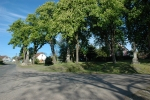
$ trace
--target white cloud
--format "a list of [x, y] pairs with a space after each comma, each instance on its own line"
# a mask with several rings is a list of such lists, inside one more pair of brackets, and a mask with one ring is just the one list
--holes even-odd
[[27, 17], [20, 14], [12, 12], [9, 11], [2, 7], [0, 7], [0, 22], [2, 20], [8, 22], [12, 22], [20, 18], [25, 19]]
[[10, 17], [20, 18], [25, 19], [27, 17], [19, 14], [18, 14], [10, 12], [7, 12]]
[[25, 10], [25, 7], [24, 9], [18, 8], [19, 11], [26, 14], [33, 13], [30, 11]]

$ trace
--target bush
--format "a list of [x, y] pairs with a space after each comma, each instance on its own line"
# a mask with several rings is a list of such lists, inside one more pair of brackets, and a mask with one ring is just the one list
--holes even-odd
[[46, 66], [51, 65], [53, 64], [52, 59], [51, 57], [47, 57], [45, 60], [45, 64]]
[[1, 57], [0, 60], [0, 64], [3, 64], [3, 61]]
[[35, 60], [35, 64], [39, 64], [40, 61], [37, 59]]
[[71, 65], [73, 66], [69, 66], [66, 71], [68, 72], [72, 72], [75, 73], [83, 71], [83, 68], [80, 66], [75, 66]]
[[0, 61], [0, 64], [3, 64], [3, 61]]

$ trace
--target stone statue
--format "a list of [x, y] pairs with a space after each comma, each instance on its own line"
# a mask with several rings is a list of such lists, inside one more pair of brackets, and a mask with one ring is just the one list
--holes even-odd
[[134, 43], [133, 41], [131, 46], [133, 47], [131, 47], [134, 53], [136, 50], [136, 46], [135, 41]]
[[135, 63], [139, 63], [138, 60], [137, 56], [136, 45], [134, 41], [131, 45], [131, 47], [133, 51], [133, 56], [132, 63], [134, 64]]

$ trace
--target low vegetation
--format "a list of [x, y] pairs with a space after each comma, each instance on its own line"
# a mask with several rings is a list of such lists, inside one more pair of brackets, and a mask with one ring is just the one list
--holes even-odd
[[140, 64], [135, 64], [131, 66], [134, 67], [138, 73], [146, 74], [150, 74], [150, 60], [146, 60], [142, 59], [144, 60], [140, 60]]
[[4, 65], [3, 61], [0, 60], [0, 65]]
[[129, 61], [119, 61], [115, 64], [114, 64], [111, 62], [79, 62], [78, 64], [70, 62], [71, 63], [58, 63], [54, 65], [47, 66], [41, 65], [35, 65], [23, 66], [20, 67], [24, 68], [31, 68], [39, 71], [54, 72], [65, 72], [82, 73], [91, 73], [100, 74], [104, 73], [115, 74], [130, 74], [137, 73], [150, 74], [150, 62], [149, 62], [146, 60], [145, 62], [143, 61], [142, 60], [140, 64], [134, 64], [134, 65]]

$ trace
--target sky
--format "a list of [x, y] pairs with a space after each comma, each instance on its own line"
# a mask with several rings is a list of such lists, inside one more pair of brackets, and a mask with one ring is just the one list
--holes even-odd
[[[18, 57], [20, 50], [20, 48], [16, 47], [14, 50], [12, 45], [8, 45], [9, 42], [11, 38], [11, 33], [10, 33], [6, 30], [9, 29], [9, 25], [13, 24], [12, 23], [20, 18], [24, 20], [26, 19], [24, 18], [26, 18], [28, 14], [30, 14], [34, 13], [37, 8], [45, 3], [46, 2], [51, 0], [0, 0], [0, 55], [6, 55], [10, 57], [13, 57], [17, 55]], [[50, 47], [48, 44], [46, 45], [44, 45], [39, 51], [39, 52], [43, 52], [47, 54], [49, 56], [51, 54]]]
[[[20, 50], [20, 48], [16, 47], [14, 50], [12, 45], [8, 45], [9, 42], [11, 38], [11, 33], [10, 33], [6, 30], [9, 29], [9, 25], [13, 24], [12, 23], [20, 18], [24, 20], [26, 19], [24, 18], [26, 18], [28, 14], [30, 14], [34, 13], [37, 8], [43, 4], [48, 1], [51, 1], [49, 0], [0, 0], [0, 55], [5, 55], [11, 57], [11, 58], [17, 55], [18, 57]], [[43, 46], [38, 52], [42, 52], [46, 53], [47, 56], [50, 56], [51, 54], [50, 46], [47, 44]], [[127, 47], [130, 51], [130, 46], [128, 43]], [[92, 41], [93, 41], [93, 39], [89, 40]]]

